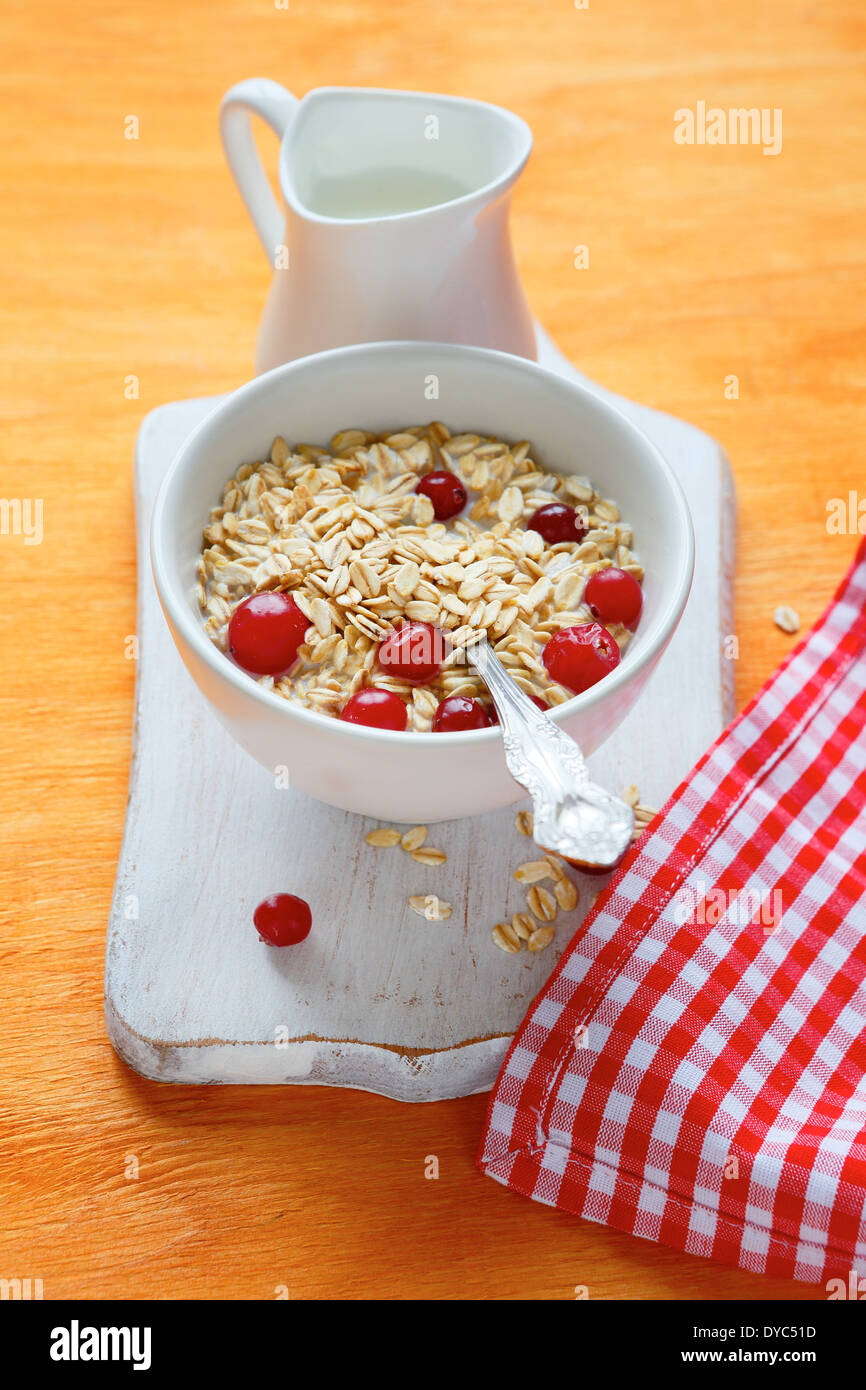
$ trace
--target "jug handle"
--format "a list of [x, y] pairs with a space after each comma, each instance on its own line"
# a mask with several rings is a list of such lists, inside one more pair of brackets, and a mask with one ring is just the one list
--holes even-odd
[[253, 78], [238, 83], [225, 94], [220, 105], [220, 129], [226, 159], [261, 240], [270, 264], [273, 268], [276, 249], [283, 240], [284, 217], [276, 200], [258, 154], [252, 132], [250, 113], [254, 113], [267, 123], [281, 141], [299, 100], [278, 83], [264, 78]]

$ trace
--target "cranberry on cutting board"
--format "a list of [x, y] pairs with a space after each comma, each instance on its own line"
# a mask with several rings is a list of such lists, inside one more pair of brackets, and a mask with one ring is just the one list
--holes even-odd
[[269, 895], [256, 908], [253, 916], [254, 924], [260, 935], [269, 945], [281, 947], [297, 944], [307, 937], [311, 929], [311, 909], [304, 899], [287, 893]]

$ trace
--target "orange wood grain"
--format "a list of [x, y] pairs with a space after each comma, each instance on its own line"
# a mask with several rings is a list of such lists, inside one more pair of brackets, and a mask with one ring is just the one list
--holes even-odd
[[[229, 390], [247, 376], [268, 270], [222, 161], [215, 124], [220, 93], [238, 78], [263, 73], [301, 92], [325, 83], [403, 86], [473, 95], [513, 106], [535, 129], [536, 151], [517, 193], [513, 232], [533, 308], [580, 368], [616, 390], [686, 417], [721, 439], [731, 454], [740, 495], [737, 694], [745, 702], [792, 644], [770, 621], [776, 603], [791, 602], [809, 623], [820, 613], [853, 553], [857, 538], [827, 534], [826, 501], [864, 487], [864, 218], [866, 214], [866, 14], [859, 0], [593, 1], [585, 12], [565, 0], [290, 0], [290, 6], [221, 0], [135, 5], [12, 0], [3, 10], [0, 406], [4, 423], [0, 496], [44, 499], [43, 545], [0, 536], [3, 755], [0, 764], [3, 1014], [0, 1071], [6, 1140], [0, 1165], [0, 1276], [42, 1277], [46, 1297], [269, 1298], [284, 1284], [295, 1298], [569, 1299], [578, 1283], [599, 1299], [822, 1297], [824, 1292], [727, 1270], [540, 1208], [480, 1178], [472, 1169], [486, 1098], [412, 1108], [361, 1094], [306, 1089], [164, 1088], [129, 1074], [108, 1046], [101, 1015], [103, 938], [125, 810], [134, 670], [123, 649], [136, 620], [130, 460], [141, 416], [162, 401]], [[754, 148], [679, 147], [672, 142], [673, 111], [703, 98], [710, 104], [783, 108], [784, 151], [775, 159]], [[574, 245], [590, 247], [589, 269], [573, 269]], [[124, 117], [139, 117], [140, 140], [124, 140]], [[423, 1179], [427, 1155], [439, 1156], [440, 1180]], [[724, 379], [739, 377], [739, 400], [725, 400]], [[139, 399], [123, 396], [128, 375], [140, 379]], [[138, 1179], [123, 1176], [128, 1155], [139, 1159]]]

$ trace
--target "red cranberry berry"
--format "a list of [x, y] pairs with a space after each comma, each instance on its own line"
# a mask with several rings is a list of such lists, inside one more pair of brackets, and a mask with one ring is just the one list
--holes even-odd
[[536, 510], [526, 524], [527, 528], [538, 532], [548, 544], [569, 543], [578, 543], [583, 540], [587, 529], [583, 516], [575, 508], [563, 503], [549, 503]]
[[448, 653], [448, 644], [441, 630], [432, 624], [421, 622], [405, 622], [388, 635], [380, 645], [378, 653], [378, 664], [386, 674], [413, 682], [422, 683], [437, 677]]
[[432, 732], [457, 732], [481, 729], [489, 727], [495, 722], [480, 701], [464, 696], [451, 696], [440, 702], [433, 719]]
[[407, 712], [405, 704], [395, 693], [375, 687], [369, 687], [358, 692], [349, 699], [339, 716], [342, 720], [370, 727], [399, 732], [406, 730], [407, 720]]
[[[528, 698], [542, 711], [547, 712], [550, 707], [541, 697], [534, 695], [528, 695]], [[490, 723], [499, 725], [500, 721], [495, 706], [491, 703], [488, 711], [490, 718]]]
[[542, 652], [542, 660], [552, 679], [578, 694], [594, 685], [618, 665], [621, 655], [617, 643], [604, 627], [595, 622], [561, 629], [548, 640]]
[[260, 935], [271, 945], [280, 947], [296, 944], [308, 937], [311, 927], [311, 909], [306, 901], [292, 894], [281, 893], [268, 896], [254, 910], [254, 924]]
[[441, 521], [447, 520], [457, 515], [465, 506], [467, 498], [466, 489], [455, 474], [447, 470], [437, 470], [422, 476], [415, 489], [415, 493], [427, 496], [432, 504], [436, 520]]
[[240, 603], [231, 617], [228, 629], [228, 652], [246, 672], [258, 675], [280, 675], [289, 669], [296, 660], [298, 650], [310, 622], [291, 597], [281, 592], [263, 592], [254, 595]]
[[584, 599], [595, 617], [604, 623], [620, 623], [629, 628], [636, 627], [642, 611], [643, 595], [640, 585], [631, 573], [615, 567], [609, 567], [594, 572], [587, 581], [584, 593]]

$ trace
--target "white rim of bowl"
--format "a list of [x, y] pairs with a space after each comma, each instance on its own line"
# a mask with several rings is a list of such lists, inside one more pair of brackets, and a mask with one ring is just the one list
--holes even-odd
[[437, 349], [471, 362], [481, 360], [499, 364], [506, 370], [535, 377], [581, 397], [593, 407], [614, 416], [626, 431], [639, 439], [667, 483], [685, 542], [669, 602], [656, 618], [653, 636], [630, 661], [631, 646], [618, 666], [594, 686], [547, 711], [557, 724], [589, 709], [625, 684], [666, 647], [687, 602], [694, 570], [694, 536], [692, 520], [681, 484], [657, 446], [623, 412], [584, 386], [532, 361], [496, 350], [468, 345], [416, 340], [387, 340], [336, 348], [283, 363], [234, 390], [194, 428], [173, 459], [160, 486], [154, 506], [150, 530], [151, 567], [159, 596], [173, 623], [216, 676], [269, 709], [328, 730], [337, 737], [372, 740], [392, 747], [408, 740], [412, 745], [461, 746], [493, 741], [502, 735], [498, 724], [485, 729], [450, 733], [380, 730], [318, 713], [263, 687], [215, 646], [183, 597], [176, 602], [171, 567], [166, 563], [163, 540], [167, 496], [201, 435], [217, 426], [221, 418], [267, 389], [276, 378], [288, 377], [312, 363], [325, 368], [329, 361], [394, 354], [423, 356]]

